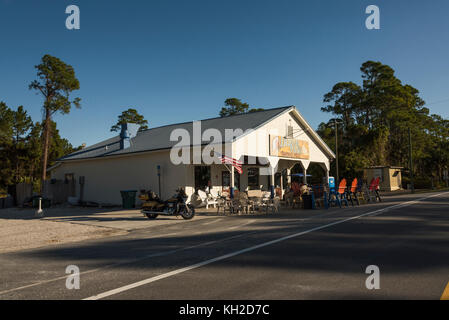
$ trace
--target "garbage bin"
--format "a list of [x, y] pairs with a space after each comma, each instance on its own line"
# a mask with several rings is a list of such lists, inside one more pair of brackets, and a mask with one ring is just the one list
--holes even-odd
[[123, 190], [125, 191], [120, 191], [122, 198], [122, 205], [124, 209], [130, 209], [135, 208], [135, 202], [137, 191], [138, 190]]
[[303, 202], [304, 208], [305, 209], [313, 209], [313, 206], [312, 195], [302, 195]]

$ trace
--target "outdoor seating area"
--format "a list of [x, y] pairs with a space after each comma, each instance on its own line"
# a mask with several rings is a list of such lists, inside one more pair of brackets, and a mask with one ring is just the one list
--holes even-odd
[[253, 214], [257, 212], [278, 212], [281, 204], [281, 200], [279, 196], [272, 198], [270, 192], [259, 190], [249, 190], [245, 192], [236, 190], [232, 199], [230, 193], [226, 191], [221, 192], [216, 199], [217, 205], [217, 213], [227, 214], [225, 213], [234, 214]]
[[326, 207], [335, 206], [342, 207], [344, 206], [349, 207], [349, 203], [352, 206], [378, 202], [382, 201], [380, 194], [380, 179], [379, 177], [373, 178], [369, 184], [365, 183], [362, 179], [354, 178], [349, 186], [347, 180], [342, 178], [337, 188], [330, 183], [328, 193], [325, 197], [324, 201]]
[[229, 188], [219, 192], [212, 189], [208, 192], [200, 190], [197, 191], [198, 197], [202, 200], [200, 205], [208, 209], [212, 207], [216, 210], [217, 214], [244, 214], [267, 213], [275, 213], [279, 212], [281, 208], [288, 209], [327, 209], [331, 207], [341, 207], [358, 206], [369, 203], [382, 202], [379, 188], [381, 178], [373, 178], [369, 184], [358, 178], [353, 178], [349, 184], [347, 178], [342, 178], [337, 186], [331, 177], [329, 184], [317, 184], [311, 185], [294, 182], [285, 190], [274, 190], [274, 196], [273, 198], [270, 191], [256, 190], [252, 190], [242, 191], [234, 190], [234, 196], [231, 198]]

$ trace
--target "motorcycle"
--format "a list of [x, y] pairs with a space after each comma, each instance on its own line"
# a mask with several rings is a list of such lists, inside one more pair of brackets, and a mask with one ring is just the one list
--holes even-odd
[[193, 218], [195, 214], [195, 209], [193, 205], [186, 203], [188, 197], [183, 188], [176, 189], [176, 194], [171, 198], [163, 202], [154, 192], [150, 191], [147, 193], [139, 196], [140, 199], [144, 201], [141, 211], [148, 219], [156, 219], [158, 215], [172, 216], [176, 216], [181, 215], [183, 219], [189, 220]]

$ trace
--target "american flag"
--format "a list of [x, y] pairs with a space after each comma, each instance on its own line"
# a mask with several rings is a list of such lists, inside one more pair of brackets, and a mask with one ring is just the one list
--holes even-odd
[[234, 159], [234, 158], [219, 154], [220, 153], [215, 153], [220, 159], [222, 164], [229, 164], [233, 166], [237, 171], [240, 174], [244, 173], [243, 172], [242, 167], [243, 163], [241, 161]]

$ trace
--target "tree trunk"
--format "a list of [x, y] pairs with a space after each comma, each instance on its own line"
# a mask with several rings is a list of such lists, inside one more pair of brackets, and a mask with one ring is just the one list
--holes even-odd
[[16, 138], [15, 143], [15, 147], [14, 145], [16, 167], [15, 178], [14, 184], [20, 183], [19, 182], [19, 161], [18, 150], [19, 138], [18, 133], [15, 138]]
[[15, 184], [19, 183], [20, 177], [19, 179], [20, 174], [19, 169], [19, 162], [17, 158], [16, 160], [16, 175]]
[[46, 173], [48, 157], [48, 153], [50, 138], [50, 134], [51, 118], [49, 110], [45, 111], [46, 118], [45, 116], [44, 133], [43, 158], [42, 160], [43, 164], [41, 180], [41, 194], [44, 190], [43, 189], [44, 183], [46, 179]]

